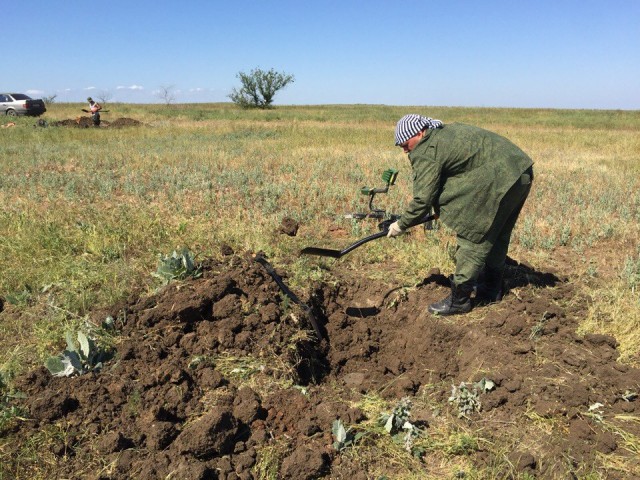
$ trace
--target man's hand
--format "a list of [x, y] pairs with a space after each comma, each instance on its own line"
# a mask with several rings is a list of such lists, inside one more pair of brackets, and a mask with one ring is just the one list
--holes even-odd
[[399, 222], [397, 221], [390, 225], [387, 235], [387, 238], [390, 238], [395, 237], [404, 233], [404, 230], [399, 226]]

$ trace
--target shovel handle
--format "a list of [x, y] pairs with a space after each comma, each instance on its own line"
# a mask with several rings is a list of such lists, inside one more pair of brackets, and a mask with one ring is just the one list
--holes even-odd
[[388, 234], [388, 228], [377, 233], [364, 238], [354, 243], [343, 250], [340, 253], [341, 256], [346, 254], [368, 242], [375, 240], [379, 238], [384, 237]]
[[[312, 247], [307, 247], [302, 250], [300, 254], [305, 254], [325, 256], [335, 258], [339, 258], [357, 248], [369, 242], [385, 236], [388, 234], [390, 224], [390, 220], [380, 223], [381, 231], [372, 235], [363, 238], [347, 247], [343, 251]], [[437, 219], [437, 215], [433, 214], [425, 217], [419, 222], [413, 226], [416, 226]]]
[[[382, 231], [364, 238], [354, 243], [343, 250], [340, 253], [341, 256], [346, 254], [368, 242], [375, 240], [379, 238], [384, 237], [388, 234], [390, 223], [388, 222], [382, 222]], [[413, 226], [416, 226], [437, 219], [437, 215], [433, 214], [423, 218], [419, 223]]]

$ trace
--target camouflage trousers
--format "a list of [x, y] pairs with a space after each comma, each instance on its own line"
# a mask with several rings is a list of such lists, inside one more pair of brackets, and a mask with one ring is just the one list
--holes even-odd
[[477, 243], [470, 241], [458, 235], [457, 240], [457, 246], [455, 255], [456, 269], [452, 282], [456, 285], [468, 283], [475, 283], [481, 271], [486, 267], [500, 271], [504, 269], [512, 232], [517, 220], [531, 189], [533, 178], [533, 171], [530, 167], [508, 191], [503, 198], [491, 227], [483, 240]]

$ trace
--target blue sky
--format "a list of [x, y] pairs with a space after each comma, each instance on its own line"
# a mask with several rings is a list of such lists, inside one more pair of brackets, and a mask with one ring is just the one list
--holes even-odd
[[485, 0], [404, 1], [400, 0], [319, 0], [312, 2], [285, 0], [174, 1], [116, 0], [93, 2], [74, 0], [2, 0], [13, 23], [0, 34], [4, 52], [11, 52], [11, 68], [4, 68], [0, 77], [0, 90], [27, 93], [34, 97], [55, 95], [58, 102], [84, 101], [88, 95], [98, 98], [106, 95], [112, 102], [159, 103], [158, 88], [169, 87], [177, 103], [229, 101], [228, 94], [240, 84], [235, 74], [258, 67], [294, 74], [296, 80], [275, 96], [275, 104], [363, 104], [604, 109], [640, 110], [640, 0]]

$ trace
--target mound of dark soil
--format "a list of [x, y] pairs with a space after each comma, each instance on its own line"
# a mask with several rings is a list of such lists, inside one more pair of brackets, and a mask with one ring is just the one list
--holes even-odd
[[117, 119], [113, 121], [108, 124], [109, 127], [113, 128], [132, 127], [145, 125], [143, 123], [137, 120], [130, 118], [123, 117]]
[[[75, 119], [66, 119], [64, 120], [51, 122], [51, 126], [74, 127], [85, 128], [94, 127], [92, 119], [86, 116], [82, 116]], [[105, 127], [113, 128], [132, 127], [145, 125], [141, 122], [131, 118], [122, 117], [110, 122], [103, 120], [101, 122], [100, 127], [104, 128]]]
[[[414, 288], [402, 289], [383, 283], [344, 276], [337, 285], [315, 285], [308, 303], [321, 321], [325, 339], [317, 342], [302, 310], [284, 300], [276, 283], [253, 258], [228, 255], [222, 263], [208, 262], [202, 278], [166, 287], [155, 296], [139, 299], [95, 315], [96, 324], [112, 314], [121, 337], [116, 356], [101, 372], [70, 378], [52, 377], [44, 367], [18, 380], [17, 388], [28, 396], [21, 404], [30, 414], [11, 433], [15, 448], [51, 424], [62, 425], [67, 433], [50, 452], [57, 460], [51, 464], [51, 478], [126, 479], [130, 478], [249, 479], [262, 451], [269, 445], [279, 449], [281, 479], [369, 478], [361, 465], [341, 458], [332, 445], [331, 424], [338, 417], [346, 425], [364, 421], [366, 415], [352, 405], [366, 392], [379, 392], [384, 398], [425, 397], [451, 411], [451, 421], [459, 421], [462, 429], [481, 429], [486, 440], [500, 442], [509, 436], [521, 444], [508, 456], [515, 468], [543, 478], [571, 478], [573, 468], [593, 465], [598, 455], [633, 455], [619, 446], [622, 440], [588, 411], [593, 404], [601, 403], [609, 420], [618, 414], [639, 415], [640, 402], [623, 395], [640, 387], [640, 371], [617, 363], [616, 339], [599, 335], [576, 335], [576, 324], [584, 314], [584, 301], [568, 301], [575, 295], [569, 282], [554, 272], [538, 272], [523, 264], [510, 265], [507, 277], [510, 292], [500, 304], [475, 309], [470, 315], [442, 319], [425, 314], [426, 305], [446, 295], [446, 279], [436, 271]], [[481, 395], [482, 410], [459, 420], [448, 399], [452, 386], [484, 378], [492, 379], [496, 388]], [[482, 447], [469, 454], [479, 467], [493, 462]], [[415, 413], [417, 420], [428, 426], [439, 414], [432, 410]], [[553, 435], [533, 425], [535, 419], [556, 424]], [[305, 388], [290, 388], [291, 382]]]

